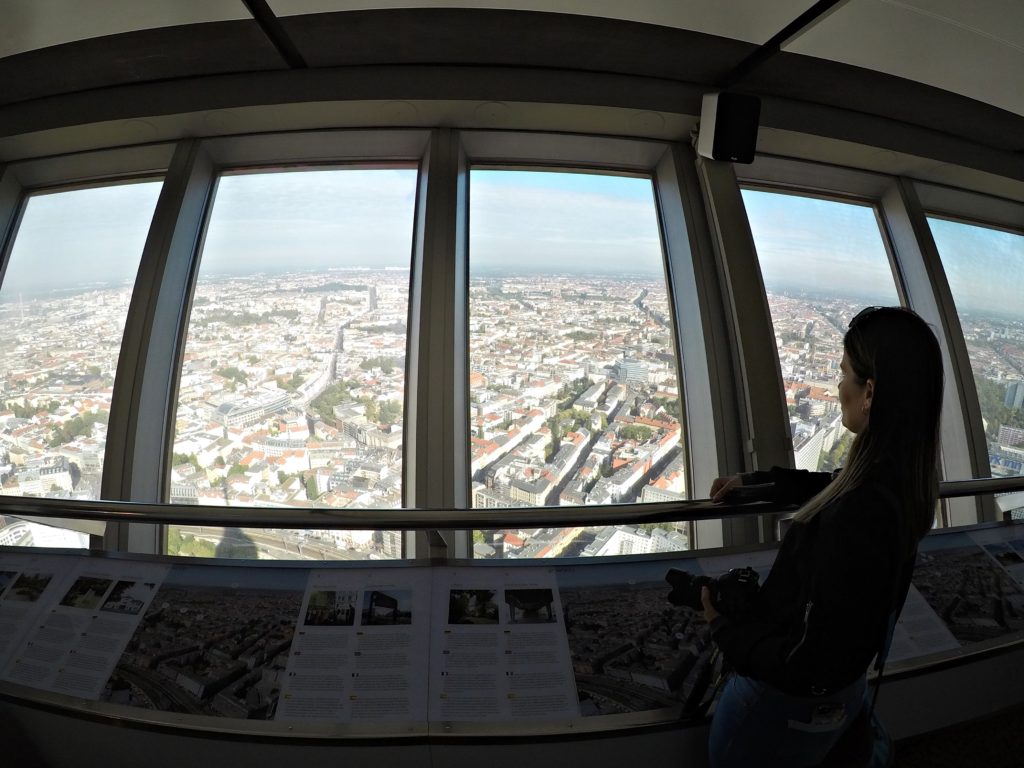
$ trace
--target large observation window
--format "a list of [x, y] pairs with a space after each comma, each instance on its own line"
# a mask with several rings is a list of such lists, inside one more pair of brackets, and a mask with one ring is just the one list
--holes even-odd
[[[660, 233], [651, 178], [607, 174], [474, 168], [470, 173], [469, 293], [469, 441], [473, 508], [569, 506], [685, 500], [687, 485], [679, 369]], [[474, 532], [474, 554], [478, 557], [543, 557], [629, 554], [688, 549], [686, 527], [567, 527]]]
[[742, 194], [758, 256], [772, 319], [789, 416], [796, 468], [829, 472], [842, 466], [854, 436], [843, 426], [837, 391], [843, 349], [842, 342], [849, 322], [864, 306], [900, 304], [894, 277], [875, 208], [867, 205], [745, 188]]
[[993, 478], [1024, 475], [1024, 307], [1021, 302], [1024, 291], [1024, 238], [1021, 234], [929, 216], [929, 223], [957, 309], [977, 390], [988, 450], [989, 467]]
[[[350, 508], [402, 508], [403, 433], [408, 305], [416, 171], [406, 167], [346, 167], [336, 168], [224, 174], [219, 179], [206, 230], [182, 365], [174, 435], [170, 502], [207, 505]], [[296, 531], [253, 529], [238, 530], [194, 526], [168, 528], [169, 554], [277, 559], [374, 559], [402, 557], [402, 535], [396, 531]]]
[[[0, 471], [3, 495], [95, 500], [100, 498], [107, 424], [125, 324], [140, 260], [162, 182], [148, 180], [76, 189], [38, 192], [27, 195], [0, 288], [0, 316], [4, 329], [0, 342]], [[0, 516], [0, 543], [7, 545], [86, 547], [87, 535]]]

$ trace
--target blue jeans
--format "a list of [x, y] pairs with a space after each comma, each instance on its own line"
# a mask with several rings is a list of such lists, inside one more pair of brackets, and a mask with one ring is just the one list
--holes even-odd
[[760, 681], [735, 674], [727, 683], [716, 705], [709, 739], [709, 755], [711, 768], [793, 768], [818, 765], [865, 704], [866, 682], [864, 676], [845, 689], [829, 695], [814, 697], [800, 697], [787, 694]]

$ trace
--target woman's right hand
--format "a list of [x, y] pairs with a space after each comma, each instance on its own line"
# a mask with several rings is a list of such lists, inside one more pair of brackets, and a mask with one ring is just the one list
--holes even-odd
[[717, 478], [712, 484], [710, 492], [711, 501], [718, 502], [724, 501], [724, 497], [734, 488], [740, 486], [742, 483], [740, 475], [736, 475], [726, 476]]

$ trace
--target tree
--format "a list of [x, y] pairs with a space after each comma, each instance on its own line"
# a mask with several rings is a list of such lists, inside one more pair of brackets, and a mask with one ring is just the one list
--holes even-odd
[[29, 405], [22, 405], [15, 401], [6, 402], [6, 408], [14, 413], [16, 418], [23, 419], [31, 419], [36, 413], [36, 409]]
[[575, 400], [584, 392], [589, 388], [590, 381], [584, 376], [562, 386], [556, 396], [559, 402], [558, 409], [563, 410], [570, 408]]
[[227, 366], [216, 370], [215, 373], [225, 379], [232, 380], [244, 385], [248, 380], [248, 376], [241, 370], [234, 366]]
[[560, 447], [561, 435], [559, 421], [557, 415], [548, 420], [547, 424], [551, 432], [551, 443], [547, 451], [546, 456], [548, 461], [556, 454]]
[[622, 427], [619, 432], [620, 436], [626, 439], [635, 440], [639, 442], [645, 442], [650, 439], [653, 434], [653, 430], [643, 425], [630, 424]]
[[848, 453], [854, 437], [853, 433], [844, 431], [841, 438], [835, 441], [831, 450], [822, 457], [819, 469], [821, 471], [832, 471], [840, 467], [842, 462], [846, 457]]
[[[183, 464], [191, 464], [196, 470], [200, 470], [201, 468], [198, 458], [194, 453], [187, 454], [183, 453], [172, 453], [172, 465], [175, 466]], [[221, 466], [223, 466], [224, 459], [218, 456], [221, 462]]]
[[305, 488], [307, 499], [313, 501], [320, 495], [318, 489], [315, 477], [311, 475], [306, 477], [305, 482]]
[[1024, 427], [1024, 410], [1010, 408], [1005, 405], [1006, 385], [980, 376], [975, 376], [975, 384], [981, 411], [987, 422], [987, 433], [994, 438], [998, 435], [999, 427], [1003, 425], [1015, 427]]
[[343, 402], [352, 400], [348, 390], [352, 383], [344, 380], [330, 385], [310, 403], [310, 408], [326, 423], [333, 423], [333, 408]]
[[384, 375], [389, 375], [394, 371], [395, 362], [391, 357], [377, 357], [367, 358], [360, 363], [360, 368], [367, 371], [371, 370], [378, 367]]
[[654, 402], [672, 416], [678, 421], [681, 420], [681, 406], [679, 398], [654, 397]]
[[560, 411], [556, 414], [560, 424], [571, 423], [572, 429], [577, 429], [581, 426], [589, 424], [591, 413], [585, 409], [577, 408], [570, 409]]
[[297, 390], [306, 379], [299, 373], [295, 371], [290, 378], [282, 376], [275, 379], [278, 387], [287, 391], [293, 392]]
[[54, 447], [67, 444], [79, 437], [91, 435], [94, 423], [106, 423], [107, 419], [105, 412], [89, 412], [77, 415], [70, 420], [55, 428], [51, 435], [49, 446]]
[[169, 555], [176, 555], [206, 557], [216, 557], [216, 548], [213, 543], [202, 539], [197, 539], [189, 534], [183, 534], [178, 528], [168, 528], [167, 543], [167, 551]]
[[382, 424], [395, 424], [401, 419], [403, 409], [401, 403], [391, 400], [386, 400], [378, 407], [378, 421]]
[[375, 422], [379, 421], [378, 407], [376, 402], [370, 398], [360, 398], [360, 402], [365, 408], [365, 415], [368, 421]]

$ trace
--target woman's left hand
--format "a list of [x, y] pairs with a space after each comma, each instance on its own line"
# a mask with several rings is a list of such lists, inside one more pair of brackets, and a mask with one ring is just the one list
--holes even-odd
[[721, 615], [712, 603], [709, 588], [705, 586], [701, 590], [701, 599], [704, 610], [704, 618], [709, 624], [716, 618]]

